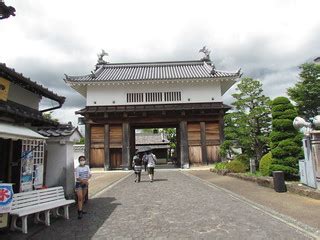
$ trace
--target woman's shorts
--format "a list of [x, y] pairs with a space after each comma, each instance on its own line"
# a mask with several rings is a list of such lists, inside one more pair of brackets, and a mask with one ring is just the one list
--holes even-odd
[[141, 172], [142, 168], [142, 166], [134, 166], [134, 170], [136, 174], [137, 173]]
[[148, 174], [154, 174], [154, 167], [148, 167]]
[[88, 188], [88, 185], [86, 184], [81, 184], [80, 182], [76, 182], [75, 190], [77, 191], [78, 190], [84, 190]]

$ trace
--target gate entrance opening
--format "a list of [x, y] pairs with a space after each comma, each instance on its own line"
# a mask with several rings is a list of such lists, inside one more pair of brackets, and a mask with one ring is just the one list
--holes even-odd
[[176, 130], [177, 126], [170, 127], [166, 126], [165, 128], [135, 128], [135, 140], [134, 145], [136, 150], [142, 151], [146, 149], [151, 149], [152, 153], [156, 156], [157, 160], [157, 168], [171, 168], [180, 167], [177, 161], [177, 139]]
[[[137, 133], [139, 129], [157, 128], [166, 129], [174, 128], [176, 133], [175, 160], [175, 166], [188, 169], [190, 165], [204, 165], [215, 162], [219, 160], [219, 148], [223, 135], [223, 116], [226, 109], [229, 109], [225, 105], [214, 103], [191, 103], [184, 105], [179, 103], [179, 108], [168, 104], [155, 107], [149, 105], [145, 106], [127, 106], [123, 108], [107, 107], [95, 107], [93, 112], [90, 106], [80, 112], [84, 115], [91, 121], [86, 123], [86, 143], [86, 152], [87, 156], [90, 160], [90, 166], [93, 167], [103, 168], [107, 170], [120, 169], [132, 169], [132, 159], [139, 144], [136, 143]], [[143, 111], [138, 111], [141, 107]]]

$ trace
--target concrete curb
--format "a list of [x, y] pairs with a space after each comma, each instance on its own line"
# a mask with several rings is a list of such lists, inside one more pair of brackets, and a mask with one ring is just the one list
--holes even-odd
[[[220, 170], [212, 169], [211, 167], [210, 171], [220, 175], [234, 177], [242, 180], [254, 182], [261, 186], [268, 187], [273, 189], [274, 188], [273, 179], [272, 177], [261, 177], [251, 176], [245, 175], [241, 173], [232, 173], [227, 170]], [[291, 193], [297, 194], [303, 196], [311, 198], [318, 200], [320, 200], [320, 191], [315, 189], [313, 189], [303, 185], [299, 186], [299, 185], [288, 182], [286, 182], [287, 191]]]

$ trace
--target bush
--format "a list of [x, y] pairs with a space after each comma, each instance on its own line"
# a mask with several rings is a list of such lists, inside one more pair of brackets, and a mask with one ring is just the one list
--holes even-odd
[[226, 169], [227, 162], [220, 162], [216, 164], [215, 163], [214, 168], [217, 170], [221, 170]]
[[246, 172], [247, 167], [245, 167], [247, 166], [240, 161], [238, 160], [234, 160], [232, 161], [227, 163], [226, 168], [227, 169], [231, 171], [231, 172], [238, 173], [242, 173]]
[[250, 161], [249, 157], [245, 154], [239, 154], [241, 155], [237, 155], [235, 158], [235, 160], [238, 160], [239, 161], [245, 165], [247, 169], [249, 169]]
[[[297, 114], [296, 110], [287, 98], [283, 97], [279, 97], [274, 99], [272, 103], [272, 131], [270, 135], [271, 143], [270, 141], [271, 153], [272, 157], [271, 166], [269, 166], [269, 174], [273, 171], [284, 171], [286, 179], [290, 178], [290, 177], [295, 175], [298, 171], [298, 159], [300, 159], [302, 154], [301, 141], [301, 134], [296, 130], [294, 128], [292, 123], [294, 118]], [[266, 168], [264, 173], [268, 173], [267, 172]]]
[[273, 153], [269, 152], [263, 156], [260, 161], [259, 166], [259, 170], [263, 176], [267, 176], [271, 175], [270, 167], [272, 162], [272, 154]]

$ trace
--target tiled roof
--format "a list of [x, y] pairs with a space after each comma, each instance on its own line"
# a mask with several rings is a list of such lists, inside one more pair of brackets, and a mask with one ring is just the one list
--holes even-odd
[[4, 77], [10, 81], [22, 86], [24, 88], [32, 92], [36, 93], [40, 95], [56, 101], [60, 103], [61, 105], [65, 102], [65, 97], [61, 96], [60, 96], [41, 85], [36, 82], [32, 81], [28, 78], [24, 76], [20, 73], [16, 72], [15, 69], [7, 67], [5, 63], [0, 63], [0, 76]]
[[155, 144], [159, 145], [164, 144], [168, 144], [169, 142], [165, 135], [160, 134], [146, 133], [137, 133], [136, 136], [136, 145], [148, 145]]
[[77, 144], [73, 145], [73, 147], [74, 151], [79, 152], [83, 152], [85, 149], [85, 145], [83, 144]]
[[73, 134], [77, 129], [70, 124], [61, 124], [56, 127], [43, 128], [39, 129], [38, 128], [38, 133], [46, 137], [60, 137], [69, 136]]
[[214, 78], [226, 78], [230, 77], [235, 78], [240, 77], [240, 70], [231, 73], [217, 70], [209, 63], [202, 61], [183, 61], [179, 62], [159, 62], [137, 63], [131, 63], [105, 64], [101, 66], [94, 72], [88, 75], [80, 76], [66, 76], [65, 81], [68, 83], [82, 82], [84, 83], [88, 82], [111, 81], [122, 81], [145, 80], [162, 80], [185, 79]]
[[18, 122], [22, 122], [27, 123], [31, 122], [37, 125], [49, 125], [49, 126], [53, 125], [57, 125], [53, 120], [47, 119], [43, 117], [42, 113], [37, 110], [28, 107], [14, 102], [9, 100], [5, 101], [0, 100], [0, 116], [6, 116], [17, 119], [14, 121]]

